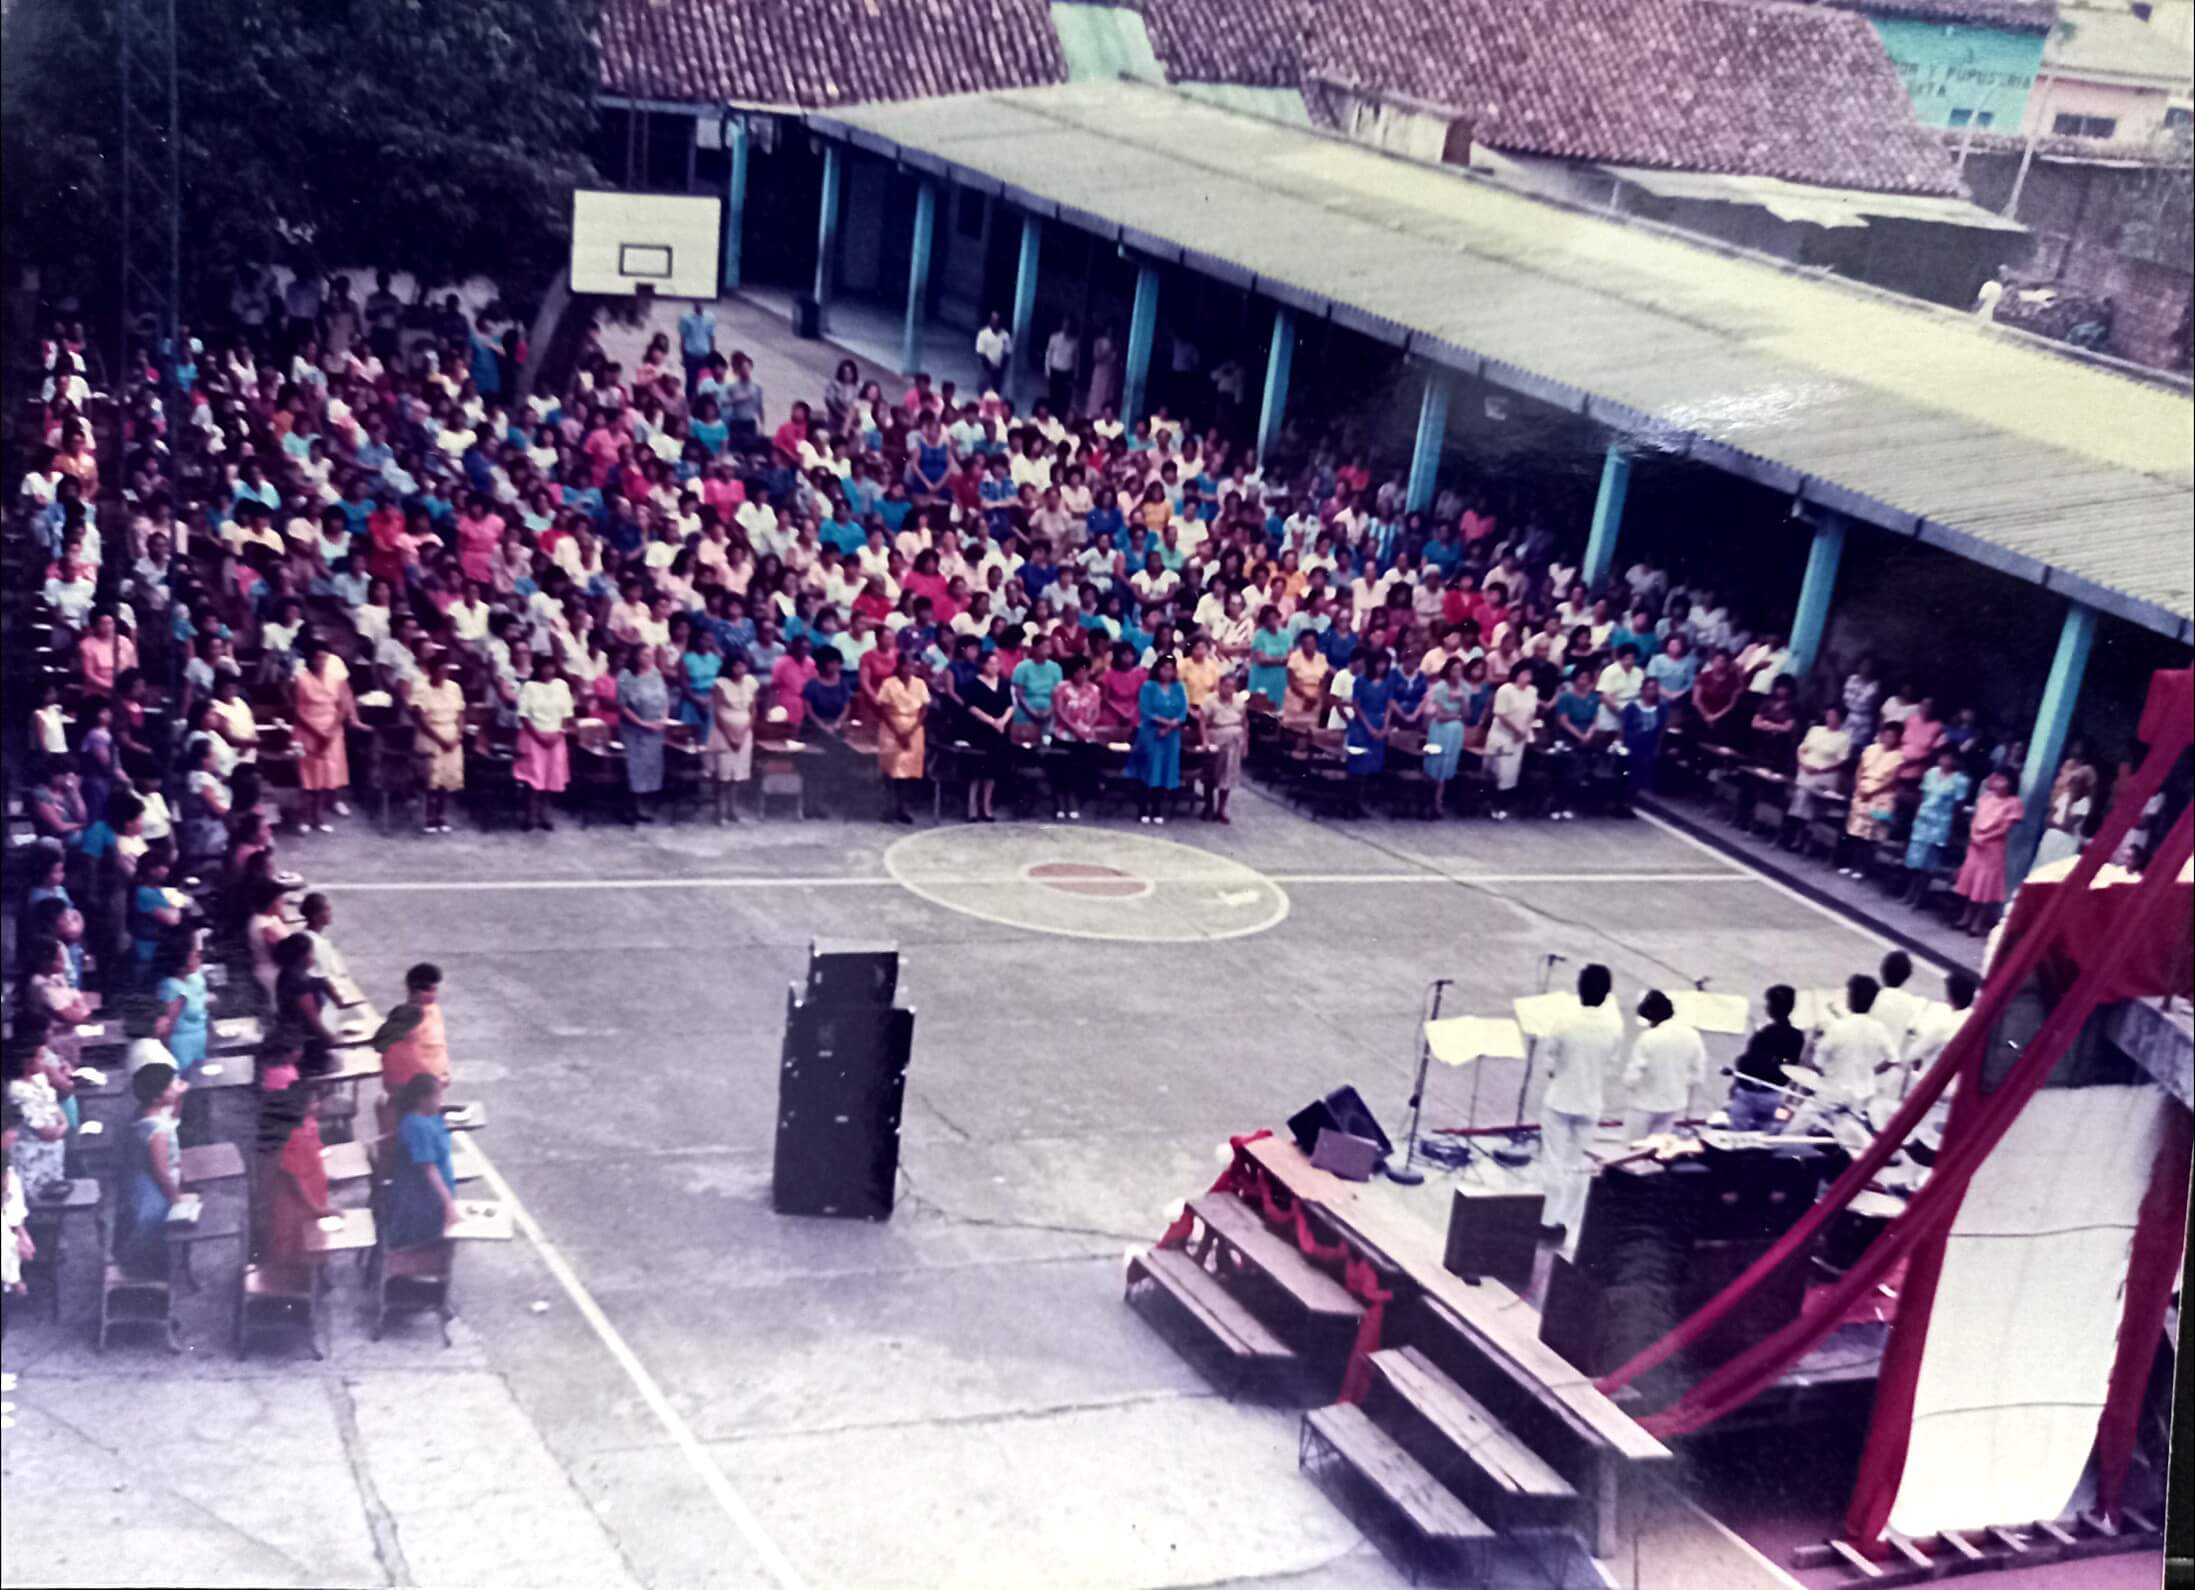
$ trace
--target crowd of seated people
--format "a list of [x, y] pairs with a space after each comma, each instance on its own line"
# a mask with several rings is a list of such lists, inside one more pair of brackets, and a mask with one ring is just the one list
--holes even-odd
[[[266, 812], [327, 832], [356, 791], [415, 798], [423, 832], [448, 833], [469, 789], [492, 783], [521, 827], [545, 830], [583, 793], [650, 823], [672, 789], [725, 823], [758, 805], [763, 771], [791, 767], [804, 810], [913, 823], [917, 790], [956, 787], [968, 822], [1033, 809], [1069, 821], [1125, 783], [1144, 823], [1164, 823], [1189, 787], [1205, 820], [1230, 821], [1230, 794], [1258, 746], [1295, 745], [1341, 769], [1342, 811], [1538, 813], [1563, 822], [1652, 788], [1672, 745], [1719, 746], [1789, 782], [1793, 823], [1849, 796], [1845, 870], [1871, 864], [1878, 842], [1903, 837], [1902, 887], [1918, 894], [1965, 839], [1957, 893], [1977, 929], [2001, 901], [2020, 750], [1860, 663], [1830, 700], [1810, 702], [1783, 636], [1754, 628], [1712, 589], [1641, 562], [1592, 591], [1580, 583], [1576, 544], [1516, 500], [1443, 493], [1427, 513], [1330, 438], [1273, 460], [1168, 414], [1059, 413], [916, 378], [889, 391], [847, 360], [816, 400], [773, 407], [746, 358], [655, 338], [631, 371], [590, 340], [562, 391], [518, 391], [527, 351], [451, 301], [404, 337], [352, 310], [186, 337], [170, 416], [143, 370], [121, 392], [119, 525], [102, 538], [100, 464], [68, 335], [48, 343], [47, 448], [24, 482], [19, 517], [44, 558], [58, 663], [32, 722], [33, 808], [42, 830], [69, 845], [167, 842], [184, 869], [214, 866]], [[2077, 833], [2095, 789], [2072, 765], [2053, 794], [2052, 828]]]

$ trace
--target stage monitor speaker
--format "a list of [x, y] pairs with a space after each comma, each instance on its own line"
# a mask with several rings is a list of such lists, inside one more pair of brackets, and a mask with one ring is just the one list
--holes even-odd
[[1286, 1125], [1298, 1146], [1307, 1155], [1315, 1151], [1321, 1131], [1333, 1131], [1368, 1139], [1377, 1144], [1380, 1157], [1384, 1159], [1393, 1152], [1393, 1144], [1353, 1086], [1344, 1085], [1289, 1117]]
[[1529, 1290], [1533, 1278], [1544, 1199], [1539, 1192], [1503, 1193], [1460, 1186], [1455, 1187], [1443, 1265], [1452, 1274], [1467, 1278], [1493, 1277], [1521, 1295]]
[[888, 1219], [894, 1206], [905, 1076], [910, 1052], [914, 1012], [885, 1006], [824, 1007], [794, 1002], [789, 1007], [782, 1058], [773, 1176], [773, 1206], [779, 1213]]
[[1371, 1139], [1322, 1128], [1310, 1157], [1313, 1168], [1325, 1170], [1345, 1180], [1368, 1181], [1382, 1158], [1379, 1145]]
[[810, 1005], [833, 1004], [888, 1006], [894, 1002], [899, 966], [898, 951], [891, 945], [811, 940], [804, 998]]

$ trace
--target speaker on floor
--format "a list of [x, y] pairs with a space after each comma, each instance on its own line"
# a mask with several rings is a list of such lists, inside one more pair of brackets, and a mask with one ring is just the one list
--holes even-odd
[[898, 953], [893, 945], [814, 940], [810, 945], [804, 1000], [811, 1005], [838, 1004], [890, 1006], [895, 998], [899, 965]]
[[878, 1220], [890, 1218], [894, 1206], [906, 1069], [910, 1055], [914, 1012], [889, 1006], [814, 1005], [789, 997], [780, 1073], [772, 1189], [772, 1206], [778, 1213]]
[[1393, 1144], [1353, 1086], [1344, 1085], [1289, 1117], [1287, 1125], [1296, 1144], [1308, 1155], [1315, 1151], [1321, 1131], [1331, 1131], [1370, 1140], [1377, 1144], [1380, 1157], [1384, 1159], [1393, 1152]]

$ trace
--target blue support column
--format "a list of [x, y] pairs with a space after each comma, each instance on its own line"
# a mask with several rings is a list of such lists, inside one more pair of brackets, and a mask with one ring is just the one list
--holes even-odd
[[2023, 818], [2011, 836], [2007, 852], [2007, 882], [2016, 886], [2032, 864], [2047, 818], [2048, 799], [2065, 749], [2095, 633], [2097, 615], [2094, 609], [2075, 601], [2066, 614], [2022, 770], [2019, 792], [2024, 806]]
[[1841, 515], [1828, 513], [1815, 528], [1790, 638], [1793, 675], [1803, 683], [1815, 664], [1824, 636], [1845, 539], [1845, 524]]
[[926, 179], [919, 184], [914, 221], [902, 355], [902, 373], [912, 374], [922, 367], [923, 342], [929, 271], [933, 246], [937, 200], [936, 184]]
[[1294, 310], [1280, 305], [1275, 312], [1257, 434], [1257, 455], [1261, 466], [1280, 433], [1284, 420], [1296, 336]]
[[744, 210], [748, 180], [749, 134], [745, 116], [737, 113], [725, 117], [724, 140], [729, 166], [724, 208], [721, 284], [726, 293], [739, 289], [742, 278], [742, 251]]
[[1445, 441], [1449, 395], [1449, 378], [1445, 372], [1435, 368], [1426, 375], [1407, 485], [1406, 511], [1420, 512], [1430, 507], [1436, 492], [1438, 470]]
[[819, 329], [828, 329], [828, 311], [832, 290], [842, 182], [842, 147], [834, 142], [825, 144], [819, 210], [817, 258], [813, 296], [819, 308]]
[[1022, 223], [1018, 263], [1010, 326], [1012, 342], [1007, 369], [1007, 395], [1023, 408], [1023, 375], [1033, 367], [1030, 341], [1034, 328], [1034, 310], [1041, 249], [1042, 229], [1041, 216], [1025, 213]]
[[1156, 265], [1144, 264], [1139, 269], [1129, 333], [1123, 386], [1121, 418], [1131, 431], [1136, 422], [1146, 416], [1145, 398], [1154, 340], [1160, 281]]
[[1621, 442], [1609, 444], [1593, 513], [1588, 545], [1580, 577], [1591, 592], [1599, 593], [1612, 571], [1631, 469], [1631, 455]]

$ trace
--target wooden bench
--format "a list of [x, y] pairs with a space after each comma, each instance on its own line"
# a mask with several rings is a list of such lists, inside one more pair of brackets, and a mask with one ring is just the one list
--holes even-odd
[[1370, 1361], [1380, 1380], [1374, 1390], [1375, 1402], [1399, 1404], [1386, 1422], [1401, 1444], [1466, 1501], [1505, 1530], [1560, 1527], [1575, 1522], [1578, 1496], [1574, 1487], [1415, 1348], [1404, 1348], [1375, 1352]]
[[1154, 1293], [1164, 1296], [1223, 1358], [1237, 1386], [1248, 1374], [1271, 1375], [1295, 1365], [1296, 1353], [1184, 1250], [1159, 1248], [1137, 1256], [1129, 1264], [1126, 1295], [1131, 1305], [1146, 1303]]
[[[1426, 1556], [1460, 1566], [1457, 1560], [1474, 1545], [1494, 1539], [1495, 1532], [1357, 1405], [1337, 1404], [1309, 1411], [1304, 1418], [1299, 1446], [1299, 1465], [1317, 1474], [1328, 1465], [1322, 1460], [1329, 1456], [1381, 1501], [1405, 1525], [1412, 1545]], [[1416, 1563], [1409, 1564], [1414, 1583]]]
[[1237, 1256], [1288, 1295], [1305, 1313], [1316, 1318], [1355, 1322], [1362, 1318], [1363, 1305], [1336, 1281], [1312, 1265], [1291, 1242], [1275, 1233], [1255, 1210], [1241, 1200], [1225, 1193], [1212, 1193], [1190, 1201], [1189, 1210], [1205, 1228], [1205, 1238], [1198, 1251], [1201, 1258], [1214, 1244]]

